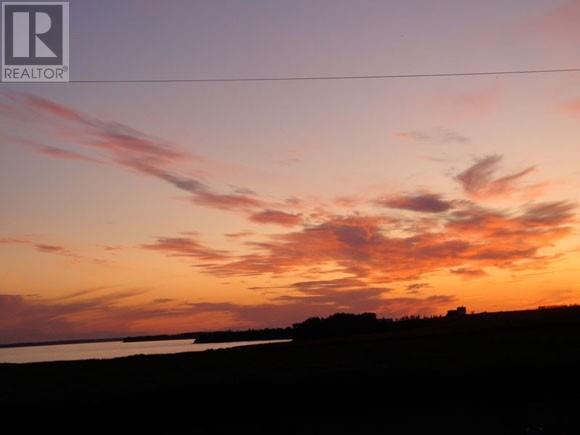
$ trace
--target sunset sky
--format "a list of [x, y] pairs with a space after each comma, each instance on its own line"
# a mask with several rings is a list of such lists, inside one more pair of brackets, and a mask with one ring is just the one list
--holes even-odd
[[[144, 84], [0, 84], [0, 343], [26, 341], [288, 325], [314, 315], [371, 311], [387, 317], [440, 314], [460, 304], [475, 312], [580, 303], [580, 237], [577, 206], [580, 183], [580, 73], [555, 74], [336, 81]], [[290, 1], [72, 0], [70, 8], [71, 80], [92, 80], [402, 74], [562, 68], [580, 67], [580, 0], [400, 1], [294, 0]]]

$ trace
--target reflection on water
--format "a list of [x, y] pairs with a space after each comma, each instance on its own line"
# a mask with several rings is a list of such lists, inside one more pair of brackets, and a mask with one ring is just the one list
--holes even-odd
[[6, 348], [0, 349], [0, 363], [19, 363], [76, 360], [97, 359], [107, 359], [142, 354], [172, 354], [176, 353], [202, 351], [212, 349], [221, 349], [247, 345], [286, 342], [291, 340], [248, 341], [242, 342], [195, 344], [191, 339], [181, 340], [153, 341], [126, 343], [122, 341], [76, 344]]

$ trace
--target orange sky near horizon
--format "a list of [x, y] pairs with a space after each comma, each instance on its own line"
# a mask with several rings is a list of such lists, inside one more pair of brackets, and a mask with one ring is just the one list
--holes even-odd
[[[339, 312], [373, 312], [386, 317], [440, 314], [460, 304], [478, 312], [580, 303], [580, 237], [577, 202], [580, 185], [580, 74], [364, 81], [147, 86], [13, 85], [0, 86], [0, 343], [288, 325], [308, 317]], [[362, 71], [389, 72], [506, 69], [537, 65], [565, 67], [580, 44], [576, 18], [580, 19], [580, 1], [516, 1], [499, 16], [500, 1], [475, 13], [450, 0], [434, 15], [408, 4], [388, 9], [369, 1], [367, 15], [339, 1], [332, 17], [305, 2], [293, 7], [230, 5], [244, 13], [231, 31], [240, 37], [191, 46], [201, 59], [209, 48], [223, 55], [223, 70], [180, 58], [176, 46], [147, 74], [180, 76], [182, 70], [196, 76], [261, 75], [301, 75], [307, 63], [313, 75]], [[78, 37], [72, 59], [79, 59], [78, 74], [138, 71], [149, 60], [136, 42], [121, 41], [114, 56], [136, 51], [126, 67], [96, 64], [100, 46], [91, 45], [82, 34], [104, 23], [127, 34], [138, 31], [102, 17], [89, 3], [78, 2], [70, 22]], [[216, 26], [228, 27], [229, 7], [192, 2], [193, 7], [179, 2], [179, 7], [149, 6], [154, 11], [168, 15], [164, 30], [207, 40], [215, 29], [202, 25], [174, 31], [170, 19], [186, 6], [198, 17], [215, 14]], [[322, 57], [319, 64], [308, 63], [315, 53], [291, 25], [299, 22]], [[137, 20], [147, 20], [147, 14], [130, 1], [117, 7], [119, 15], [136, 13]], [[396, 23], [411, 19], [424, 25], [409, 29]], [[261, 45], [277, 22], [276, 41]], [[232, 55], [242, 48], [254, 50], [245, 58]], [[426, 40], [435, 29], [448, 30]], [[443, 53], [438, 59], [429, 55], [434, 49]], [[308, 12], [308, 27], [299, 20]], [[140, 38], [154, 37], [150, 28]]]

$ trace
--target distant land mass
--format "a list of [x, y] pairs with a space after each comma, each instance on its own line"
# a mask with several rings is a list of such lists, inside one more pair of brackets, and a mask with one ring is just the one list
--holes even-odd
[[0, 344], [0, 348], [12, 348], [23, 347], [44, 346], [61, 345], [74, 344], [97, 343], [115, 342], [124, 340], [123, 338], [99, 338], [95, 339], [75, 339], [55, 340], [51, 341], [31, 342], [24, 342], [14, 343]]

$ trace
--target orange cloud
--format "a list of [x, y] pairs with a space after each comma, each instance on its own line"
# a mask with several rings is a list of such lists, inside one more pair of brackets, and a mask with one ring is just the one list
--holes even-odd
[[284, 212], [276, 210], [267, 209], [250, 215], [249, 219], [254, 222], [258, 223], [269, 224], [275, 224], [288, 227], [297, 225], [301, 223], [301, 217], [298, 215]]
[[171, 255], [184, 255], [183, 244], [195, 247], [191, 256], [212, 262], [199, 265], [207, 272], [220, 276], [249, 276], [295, 272], [312, 267], [326, 267], [346, 273], [367, 283], [395, 282], [419, 278], [427, 273], [453, 269], [457, 273], [489, 267], [512, 269], [545, 265], [546, 259], [539, 251], [570, 235], [575, 219], [575, 204], [560, 202], [530, 204], [511, 212], [494, 210], [467, 203], [461, 208], [440, 217], [439, 226], [428, 228], [417, 226], [415, 233], [403, 236], [398, 234], [404, 220], [394, 225], [391, 219], [381, 216], [334, 216], [319, 224], [304, 226], [301, 230], [272, 236], [264, 242], [245, 242], [255, 252], [243, 255], [216, 255], [204, 259], [198, 252], [199, 246], [195, 240], [182, 240], [179, 244], [157, 243], [156, 249]]

